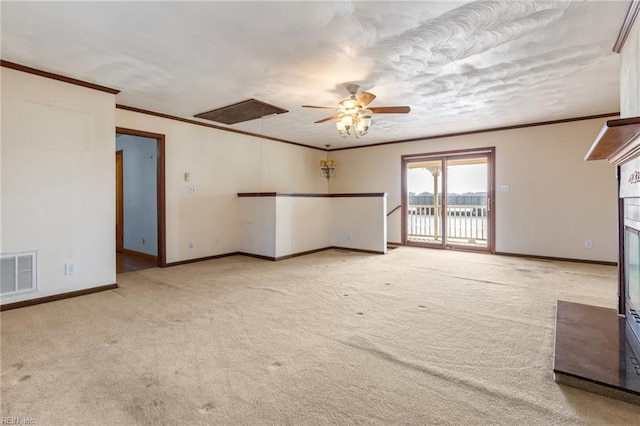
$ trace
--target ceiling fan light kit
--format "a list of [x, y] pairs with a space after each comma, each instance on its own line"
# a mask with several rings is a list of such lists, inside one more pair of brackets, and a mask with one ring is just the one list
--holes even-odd
[[345, 138], [352, 134], [353, 134], [358, 138], [363, 136], [367, 133], [371, 123], [371, 116], [362, 111], [357, 111], [357, 112], [341, 114], [336, 121], [336, 126], [341, 137]]
[[[367, 92], [362, 92], [358, 95], [359, 86], [355, 85], [350, 85], [346, 87], [350, 94], [350, 98], [340, 101], [336, 109], [337, 113], [329, 117], [317, 121], [314, 123], [321, 123], [327, 121], [334, 120], [339, 134], [343, 139], [353, 134], [357, 139], [366, 135], [372, 123], [372, 114], [377, 114], [400, 113], [405, 114], [410, 112], [410, 107], [406, 106], [382, 107], [368, 108], [368, 106], [377, 96]], [[329, 109], [334, 109], [330, 107], [321, 107], [317, 106], [303, 105], [306, 108]]]

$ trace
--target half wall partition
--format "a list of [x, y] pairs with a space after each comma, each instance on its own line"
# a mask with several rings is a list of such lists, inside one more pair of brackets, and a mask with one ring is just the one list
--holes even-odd
[[331, 248], [336, 248], [383, 254], [387, 252], [387, 228], [386, 215], [387, 193], [312, 194], [302, 193], [258, 192], [260, 193], [239, 193], [239, 249], [241, 253], [271, 260], [277, 260]]

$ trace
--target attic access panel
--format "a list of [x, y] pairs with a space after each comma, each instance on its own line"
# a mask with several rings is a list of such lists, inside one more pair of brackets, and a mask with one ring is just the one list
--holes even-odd
[[225, 124], [235, 124], [271, 115], [290, 112], [288, 110], [254, 99], [250, 99], [241, 102], [195, 115], [194, 117], [205, 119]]

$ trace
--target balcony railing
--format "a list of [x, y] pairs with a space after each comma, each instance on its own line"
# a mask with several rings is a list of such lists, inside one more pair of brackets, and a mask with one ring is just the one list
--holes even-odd
[[[487, 221], [487, 205], [449, 205], [447, 209], [447, 236], [449, 240], [453, 240], [465, 244], [486, 244], [488, 232]], [[408, 205], [408, 239], [413, 240], [442, 240], [442, 206], [426, 205]]]

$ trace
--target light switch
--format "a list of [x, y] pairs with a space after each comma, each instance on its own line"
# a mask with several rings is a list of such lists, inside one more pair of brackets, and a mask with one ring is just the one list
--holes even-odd
[[74, 275], [76, 272], [76, 267], [74, 263], [65, 263], [65, 275]]

